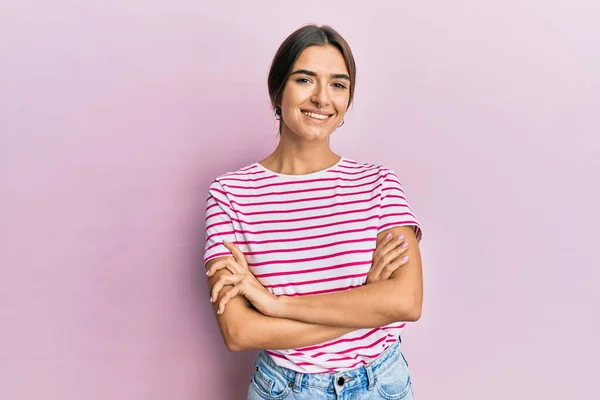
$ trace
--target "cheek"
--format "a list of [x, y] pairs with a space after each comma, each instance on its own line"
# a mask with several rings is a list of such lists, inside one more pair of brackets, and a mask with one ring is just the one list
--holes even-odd
[[345, 113], [347, 109], [349, 101], [349, 95], [345, 94], [340, 94], [336, 96], [332, 96], [332, 101], [338, 113], [341, 114]]
[[291, 82], [285, 86], [282, 98], [282, 105], [285, 105], [289, 107], [297, 107], [301, 104], [305, 102], [307, 98], [310, 98], [310, 90], [306, 87], [299, 86]]

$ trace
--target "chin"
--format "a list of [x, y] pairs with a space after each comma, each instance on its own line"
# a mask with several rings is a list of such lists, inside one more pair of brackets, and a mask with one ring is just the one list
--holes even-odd
[[333, 131], [332, 129], [325, 127], [317, 127], [317, 128], [310, 126], [303, 126], [299, 131], [301, 136], [308, 139], [312, 139], [316, 140], [321, 139], [321, 140], [327, 138]]
[[316, 132], [312, 131], [305, 131], [300, 135], [303, 139], [308, 140], [323, 140], [330, 136], [331, 132], [325, 131]]

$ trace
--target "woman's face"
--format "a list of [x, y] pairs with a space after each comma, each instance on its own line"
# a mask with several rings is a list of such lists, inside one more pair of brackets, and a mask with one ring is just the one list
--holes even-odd
[[298, 58], [285, 85], [281, 101], [282, 117], [283, 122], [282, 133], [296, 135], [305, 140], [324, 140], [342, 123], [348, 105], [350, 92], [350, 78], [342, 54], [334, 47], [330, 45], [323, 46], [312, 46], [305, 49]]

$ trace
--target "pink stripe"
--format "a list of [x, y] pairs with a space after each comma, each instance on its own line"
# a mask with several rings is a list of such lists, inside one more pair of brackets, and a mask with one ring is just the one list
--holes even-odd
[[413, 218], [413, 219], [415, 218], [413, 214], [409, 212], [405, 212], [401, 213], [391, 213], [385, 214], [380, 217], [382, 219], [394, 217], [403, 216], [407, 216], [407, 215]]
[[359, 213], [365, 213], [374, 209], [379, 209], [381, 205], [377, 204], [368, 208], [355, 210], [343, 211], [335, 213], [330, 213], [326, 214], [292, 219], [268, 220], [252, 221], [248, 221], [240, 219], [235, 218], [231, 218], [232, 221], [237, 222], [241, 224], [252, 225], [266, 224], [289, 223], [302, 222], [344, 215]]
[[407, 198], [403, 196], [393, 195], [386, 195], [382, 197], [384, 200], [389, 199], [395, 198], [404, 200], [406, 202]]
[[[336, 193], [332, 195], [326, 196], [307, 198], [302, 198], [279, 201], [256, 202], [248, 203], [240, 203], [234, 200], [231, 200], [231, 204], [235, 204], [241, 207], [260, 206], [266, 205], [287, 204], [301, 202], [311, 202], [315, 201], [332, 199], [338, 197], [359, 195], [366, 194], [370, 194], [383, 185], [380, 183], [371, 189], [363, 191], [348, 193]], [[225, 194], [225, 192], [222, 193]]]
[[264, 285], [265, 288], [276, 288], [292, 286], [298, 286], [310, 284], [314, 284], [339, 280], [345, 279], [366, 277], [369, 273], [364, 273], [362, 274], [357, 274], [341, 276], [331, 277], [333, 278], [327, 278], [309, 281], [292, 282], [283, 284], [269, 285]]
[[394, 207], [409, 208], [407, 204], [389, 204], [381, 206], [382, 209]]
[[[380, 219], [383, 219], [392, 217], [403, 216], [403, 217], [408, 216], [413, 218], [413, 219], [415, 218], [413, 214], [410, 212], [403, 212], [401, 213], [392, 213], [384, 214], [380, 216]], [[406, 207], [401, 206], [401, 207], [406, 208]], [[398, 207], [397, 205], [396, 207]]]
[[374, 249], [362, 249], [360, 250], [352, 250], [346, 251], [330, 254], [325, 255], [306, 258], [293, 259], [275, 260], [253, 263], [247, 263], [251, 267], [259, 267], [267, 265], [290, 264], [298, 264], [302, 263], [328, 259], [332, 258], [339, 257], [350, 254], [365, 254], [372, 253]]
[[205, 210], [206, 211], [207, 211], [212, 208], [218, 206], [218, 204], [215, 199], [211, 196], [210, 195], [210, 199], [206, 201], [208, 202], [209, 200], [213, 200], [214, 203], [210, 205], [207, 206]]
[[[366, 167], [371, 167], [375, 166], [374, 164], [366, 163], [360, 163], [355, 161], [347, 160], [346, 161], [346, 162], [339, 165], [340, 166], [351, 168]], [[353, 166], [344, 165], [346, 164], [350, 164]]]
[[[223, 174], [219, 179], [224, 177], [248, 175], [253, 174], [264, 173], [268, 173], [260, 168], [256, 168], [258, 167], [254, 164], [243, 168], [241, 168], [237, 171]], [[244, 174], [244, 172], [248, 172], [248, 174]], [[254, 172], [249, 172], [252, 171]]]
[[340, 339], [335, 341], [324, 344], [306, 347], [295, 349], [301, 351], [310, 351], [319, 349], [335, 345], [341, 343], [351, 342], [365, 339], [366, 338], [379, 331], [382, 328], [374, 328], [365, 334], [359, 337], [353, 338], [344, 339]]
[[330, 289], [317, 291], [300, 293], [297, 293], [286, 295], [292, 297], [310, 295], [322, 294], [343, 291], [357, 287], [364, 286], [362, 285], [351, 285], [353, 286], [348, 286], [340, 288]]
[[356, 166], [348, 165], [339, 165], [338, 168], [345, 168], [350, 169], [357, 170], [361, 169], [363, 173], [364, 172], [367, 171], [372, 168], [377, 166], [371, 165], [354, 165]]
[[349, 357], [348, 356], [331, 359], [327, 359], [326, 362], [341, 361], [346, 361], [355, 360], [360, 357], [371, 358], [376, 358], [380, 356], [383, 352], [383, 351], [372, 355], [364, 354], [357, 354], [353, 356]]
[[232, 253], [228, 251], [226, 252], [216, 253], [210, 256], [210, 260], [207, 261], [209, 261], [215, 258], [227, 256], [231, 257], [232, 255]]
[[[377, 226], [367, 227], [367, 228], [334, 232], [330, 233], [312, 236], [308, 236], [295, 238], [283, 239], [277, 239], [261, 241], [235, 241], [232, 243], [238, 245], [259, 244], [281, 243], [288, 242], [296, 242], [305, 240], [309, 240], [333, 236], [338, 235], [346, 235], [352, 233], [357, 233], [364, 232], [370, 230], [376, 230]], [[230, 234], [239, 233], [243, 234], [243, 231], [236, 230], [234, 231], [216, 233], [210, 236], [211, 237], [220, 234]], [[206, 249], [206, 251], [219, 244], [219, 242]]]
[[368, 199], [345, 202], [341, 202], [333, 204], [328, 204], [320, 206], [308, 207], [293, 209], [269, 210], [270, 211], [243, 212], [239, 210], [235, 211], [239, 214], [247, 216], [259, 215], [274, 214], [285, 214], [289, 213], [311, 211], [323, 209], [331, 209], [333, 205], [335, 207], [339, 207], [351, 205], [364, 203], [368, 203], [380, 197], [382, 195], [378, 194]]
[[403, 190], [397, 187], [384, 187], [382, 190], [382, 192], [391, 191], [397, 191], [401, 193], [405, 194]]
[[356, 367], [356, 366], [360, 364], [367, 365], [367, 363], [363, 360], [360, 361], [348, 367], [349, 368], [351, 369]]
[[[281, 233], [291, 232], [306, 231], [314, 230], [319, 229], [336, 226], [348, 224], [358, 223], [365, 222], [375, 219], [379, 219], [379, 215], [375, 215], [366, 218], [349, 220], [339, 221], [326, 224], [316, 225], [303, 227], [283, 229], [257, 231], [253, 232], [248, 230], [239, 231], [245, 234], [256, 234]], [[211, 228], [215, 225], [221, 225], [224, 223], [215, 223]], [[210, 229], [207, 226], [206, 230]], [[226, 223], [230, 223], [227, 220]]]
[[233, 211], [235, 211], [228, 203], [224, 201], [213, 196], [212, 198], [216, 203], [224, 206], [228, 208]]
[[417, 225], [416, 222], [417, 221], [399, 221], [395, 222], [391, 222], [380, 226], [379, 229], [380, 230], [386, 229], [387, 227], [392, 226], [412, 226]]
[[367, 239], [362, 239], [348, 240], [329, 243], [321, 245], [313, 246], [298, 248], [299, 247], [288, 249], [279, 249], [269, 250], [250, 252], [243, 252], [247, 256], [252, 256], [268, 254], [276, 254], [290, 252], [300, 252], [332, 247], [345, 244], [354, 243], [372, 242], [376, 242], [376, 238], [365, 238]]
[[[255, 186], [251, 189], [257, 190], [264, 189], [264, 188], [280, 186], [309, 184], [318, 182], [339, 181], [345, 181], [352, 182], [378, 175], [377, 171], [376, 173], [369, 175], [361, 177], [355, 178], [341, 178], [337, 177], [329, 178], [324, 178], [305, 180], [293, 180], [281, 182], [270, 183], [260, 186]], [[223, 187], [238, 189], [248, 189], [248, 186], [223, 185]]]
[[347, 267], [351, 266], [372, 265], [372, 260], [367, 261], [354, 262], [339, 264], [332, 266], [310, 269], [306, 269], [298, 271], [288, 271], [271, 273], [259, 274], [255, 274], [255, 278], [265, 278], [277, 276], [282, 276], [300, 274], [338, 269]]
[[[221, 178], [220, 181], [221, 182], [224, 180], [230, 181], [249, 182], [255, 182], [276, 178], [276, 177], [277, 176], [273, 175], [272, 176], [268, 176], [257, 178], [242, 179], [225, 177]], [[223, 184], [221, 185], [224, 187], [229, 185]], [[247, 175], [253, 175], [251, 174], [244, 174]]]
[[[271, 243], [290, 242], [315, 239], [339, 235], [364, 232], [370, 230], [377, 230], [377, 226], [369, 226], [369, 227], [358, 229], [345, 230], [317, 235], [309, 236], [305, 236], [293, 238], [285, 239], [278, 239], [259, 241], [241, 241], [235, 243], [242, 244], [264, 244]], [[229, 231], [217, 233], [208, 236], [206, 240], [207, 242], [213, 237], [217, 235], [236, 234], [236, 233], [244, 235], [249, 234], [257, 234], [256, 232], [234, 229], [233, 231]]]
[[334, 353], [332, 354], [344, 354], [358, 350], [365, 349], [370, 349], [376, 346], [386, 339], [386, 337], [382, 337], [373, 343], [369, 345], [364, 346], [360, 346], [348, 349], [346, 349], [340, 352]]
[[331, 354], [344, 354], [355, 351], [355, 350], [366, 349], [370, 349], [377, 345], [386, 339], [387, 336], [385, 336], [380, 338], [374, 342], [368, 345], [355, 347], [347, 349], [337, 352], [328, 353], [324, 352], [317, 353], [310, 357], [318, 357], [322, 355]]
[[[348, 175], [356, 175], [364, 173], [371, 171], [376, 170], [380, 172], [385, 170], [380, 166], [373, 166], [375, 167], [365, 169], [361, 171], [352, 172], [348, 171], [338, 170], [331, 170], [328, 172], [337, 173]], [[351, 167], [346, 167], [349, 168], [353, 168]]]
[[389, 326], [381, 328], [382, 329], [401, 329], [405, 327], [406, 325], [406, 323], [402, 323], [402, 324], [394, 326]]
[[[316, 187], [305, 189], [294, 190], [277, 192], [257, 193], [249, 194], [241, 194], [230, 192], [228, 193], [231, 195], [238, 198], [253, 198], [271, 196], [279, 196], [296, 194], [320, 191], [330, 191], [336, 189], [349, 189], [363, 187], [371, 185], [378, 182], [379, 179], [375, 179], [375, 180], [368, 182], [356, 185], [337, 185], [325, 187]], [[219, 189], [214, 189], [215, 191], [219, 191]], [[373, 192], [371, 190], [369, 193]]]
[[223, 215], [227, 216], [227, 214], [223, 211], [219, 211], [221, 212], [217, 212], [213, 214], [206, 216], [206, 220], [208, 220], [216, 216]]
[[290, 361], [286, 358], [286, 357], [278, 353], [276, 353], [268, 350], [265, 352], [270, 355], [276, 357], [286, 360]]
[[231, 222], [229, 221], [220, 221], [222, 222], [217, 222], [210, 225], [206, 226], [206, 231], [208, 231], [213, 228], [217, 226], [226, 225], [231, 225]]

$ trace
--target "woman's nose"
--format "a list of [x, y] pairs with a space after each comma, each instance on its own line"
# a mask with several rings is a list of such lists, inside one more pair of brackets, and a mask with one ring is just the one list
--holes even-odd
[[325, 106], [329, 105], [330, 101], [325, 85], [318, 85], [315, 92], [313, 96], [313, 102], [318, 104], [321, 106]]

